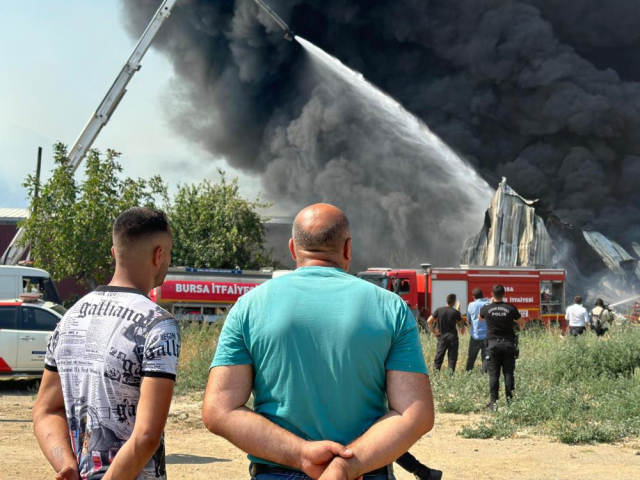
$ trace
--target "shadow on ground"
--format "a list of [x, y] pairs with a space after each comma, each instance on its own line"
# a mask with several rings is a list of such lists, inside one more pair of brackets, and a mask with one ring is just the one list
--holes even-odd
[[171, 454], [166, 456], [166, 464], [190, 464], [194, 465], [215, 463], [222, 462], [231, 462], [231, 459], [223, 459], [212, 457], [208, 457], [186, 454]]
[[12, 379], [9, 377], [0, 377], [0, 396], [14, 396], [37, 395], [40, 380], [39, 378], [31, 379]]

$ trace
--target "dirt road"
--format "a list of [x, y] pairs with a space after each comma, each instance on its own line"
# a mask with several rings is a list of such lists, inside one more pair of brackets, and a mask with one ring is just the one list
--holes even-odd
[[[597, 478], [621, 480], [640, 480], [640, 438], [619, 445], [600, 445], [568, 446], [536, 436], [529, 436], [521, 432], [517, 438], [505, 440], [469, 440], [458, 437], [457, 432], [470, 421], [468, 416], [444, 414], [437, 416], [436, 427], [410, 450], [422, 461], [445, 472], [444, 479], [532, 479], [593, 479]], [[168, 474], [169, 479], [209, 480], [214, 479], [248, 479], [247, 471], [248, 463], [244, 454], [226, 441], [208, 433], [200, 423], [200, 404], [191, 398], [181, 397], [175, 399], [166, 431]], [[51, 479], [53, 472], [41, 453], [33, 436], [30, 418], [36, 392], [24, 390], [14, 391], [4, 388], [0, 393], [0, 479]], [[397, 480], [414, 480], [412, 476], [396, 467]]]

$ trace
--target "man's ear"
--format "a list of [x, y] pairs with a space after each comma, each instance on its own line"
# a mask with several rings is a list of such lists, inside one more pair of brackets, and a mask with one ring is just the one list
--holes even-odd
[[344, 246], [344, 250], [343, 255], [346, 261], [351, 261], [352, 255], [352, 239], [348, 238], [345, 243]]
[[163, 264], [164, 249], [162, 246], [158, 246], [154, 249], [153, 256], [153, 262], [154, 266], [159, 266]]
[[294, 238], [290, 238], [289, 243], [289, 250], [293, 260], [296, 261], [297, 261], [297, 259], [295, 251], [295, 245], [293, 239]]
[[111, 249], [111, 254], [114, 259], [116, 258], [115, 253], [115, 246], [112, 246]]

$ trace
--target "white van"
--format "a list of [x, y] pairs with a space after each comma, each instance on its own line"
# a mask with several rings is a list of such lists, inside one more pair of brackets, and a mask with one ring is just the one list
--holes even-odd
[[60, 298], [57, 289], [48, 272], [37, 268], [18, 266], [0, 266], [0, 299], [19, 299], [21, 294], [28, 293], [41, 293], [43, 301], [61, 304]]

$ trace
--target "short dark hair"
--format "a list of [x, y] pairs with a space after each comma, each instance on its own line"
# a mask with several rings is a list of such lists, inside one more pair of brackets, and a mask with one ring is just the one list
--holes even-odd
[[503, 285], [499, 284], [497, 284], [492, 287], [492, 293], [495, 298], [503, 298], [505, 293], [505, 289]]
[[166, 214], [162, 211], [144, 207], [133, 207], [120, 214], [113, 225], [113, 238], [114, 242], [132, 243], [150, 236], [157, 233], [171, 233], [169, 223]]
[[582, 297], [578, 295], [574, 297], [574, 303], [577, 304], [581, 304], [582, 302]]
[[350, 226], [346, 215], [340, 212], [335, 221], [321, 229], [314, 232], [310, 232], [299, 224], [296, 219], [293, 224], [292, 234], [295, 245], [305, 250], [309, 250], [319, 247], [340, 247], [346, 241], [350, 234]]
[[474, 290], [473, 288], [472, 294], [475, 299], [480, 299], [484, 297], [482, 290], [479, 288], [475, 288]]
[[446, 299], [447, 305], [452, 305], [456, 302], [457, 298], [456, 294], [452, 293], [448, 295], [447, 295]]
[[595, 302], [595, 306], [602, 307], [604, 308], [604, 302], [601, 298], [597, 298]]

